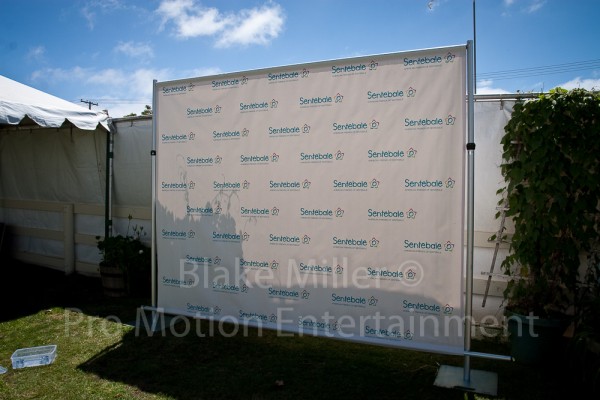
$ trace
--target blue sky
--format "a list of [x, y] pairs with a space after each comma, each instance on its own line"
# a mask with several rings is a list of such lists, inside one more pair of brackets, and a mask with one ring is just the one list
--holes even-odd
[[[107, 109], [112, 117], [120, 117], [131, 112], [140, 113], [146, 104], [151, 104], [153, 78], [161, 81], [325, 60], [462, 44], [473, 38], [472, 0], [345, 0], [221, 0], [1, 0], [3, 21], [0, 25], [0, 74], [12, 79], [81, 105], [80, 99], [98, 102], [97, 110]], [[554, 86], [600, 88], [600, 0], [477, 0], [476, 5], [476, 60], [478, 93], [509, 93], [548, 90]]]

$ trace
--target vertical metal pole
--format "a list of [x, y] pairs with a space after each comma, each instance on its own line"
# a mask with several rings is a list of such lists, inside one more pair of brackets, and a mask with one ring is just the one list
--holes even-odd
[[105, 238], [112, 235], [112, 189], [113, 167], [113, 131], [114, 127], [111, 121], [107, 134], [106, 147], [106, 162], [105, 193], [105, 232], [104, 234]]
[[472, 10], [473, 18], [473, 66], [474, 88], [473, 93], [477, 94], [476, 73], [476, 0], [473, 0], [473, 12]]
[[152, 222], [151, 231], [152, 235], [151, 246], [151, 306], [157, 308], [157, 262], [156, 257], [157, 253], [156, 242], [157, 241], [156, 236], [156, 148], [157, 126], [157, 103], [156, 88], [157, 80], [153, 80], [153, 93], [152, 110], [153, 114], [152, 119], [152, 135], [151, 164], [152, 172], [151, 177], [152, 181], [151, 185], [152, 189], [152, 203], [151, 208]]
[[[467, 41], [467, 95], [468, 101], [467, 108], [468, 124], [467, 155], [467, 240], [466, 289], [465, 312], [465, 326], [464, 345], [465, 353], [469, 352], [471, 347], [472, 311], [473, 281], [473, 260], [474, 238], [474, 152], [475, 148], [474, 137], [474, 97], [473, 92], [474, 86], [473, 51], [473, 41]], [[465, 354], [464, 365], [464, 382], [470, 382], [470, 356]]]

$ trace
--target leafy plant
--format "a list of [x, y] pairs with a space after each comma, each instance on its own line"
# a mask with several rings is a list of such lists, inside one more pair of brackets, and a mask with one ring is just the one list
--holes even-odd
[[[129, 221], [126, 235], [121, 235], [111, 236], [103, 238], [97, 237], [97, 246], [102, 255], [101, 267], [115, 267], [123, 271], [125, 280], [125, 284], [129, 293], [136, 294], [145, 294], [150, 285], [151, 263], [151, 249], [142, 241], [142, 237], [147, 235], [142, 226], [131, 226], [132, 215], [128, 215]], [[129, 235], [130, 227], [134, 233]]]
[[578, 283], [581, 254], [585, 254], [599, 241], [600, 157], [600, 94], [582, 89], [566, 90], [558, 88], [531, 101], [516, 103], [502, 139], [503, 153], [502, 172], [506, 185], [498, 191], [506, 196], [509, 208], [506, 215], [512, 218], [515, 228], [510, 254], [501, 265], [506, 273], [512, 277], [504, 294], [509, 308], [516, 312], [541, 316], [564, 314], [573, 303]]

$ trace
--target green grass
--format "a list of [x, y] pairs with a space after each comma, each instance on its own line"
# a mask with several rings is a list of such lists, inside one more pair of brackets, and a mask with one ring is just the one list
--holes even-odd
[[[8, 368], [8, 372], [0, 377], [0, 399], [322, 399], [459, 399], [470, 398], [485, 399], [489, 397], [468, 395], [459, 390], [440, 388], [433, 385], [439, 364], [462, 366], [463, 359], [458, 357], [381, 347], [307, 336], [281, 337], [274, 331], [247, 329], [246, 335], [240, 326], [237, 336], [225, 337], [217, 334], [200, 337], [195, 329], [207, 334], [210, 328], [209, 321], [192, 321], [187, 335], [180, 335], [188, 329], [182, 321], [164, 336], [160, 334], [136, 336], [134, 328], [117, 322], [134, 320], [136, 308], [144, 299], [106, 300], [93, 291], [92, 295], [79, 287], [74, 289], [66, 299], [43, 304], [0, 322], [0, 365]], [[542, 399], [577, 398], [580, 389], [572, 373], [571, 365], [558, 363], [550, 368], [530, 367], [510, 362], [472, 358], [472, 368], [498, 373], [500, 399]], [[17, 348], [57, 344], [57, 358], [52, 365], [14, 370], [10, 365], [10, 356]], [[499, 341], [473, 342], [473, 350], [506, 354], [506, 345]], [[229, 325], [226, 330], [230, 332], [236, 327]]]

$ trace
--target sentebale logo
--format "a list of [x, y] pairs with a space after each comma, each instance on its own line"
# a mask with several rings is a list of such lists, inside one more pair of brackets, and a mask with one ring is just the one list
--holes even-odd
[[450, 178], [445, 183], [439, 179], [416, 179], [406, 178], [404, 181], [404, 187], [406, 191], [443, 191], [445, 186], [446, 189], [452, 189], [454, 185], [454, 181]]
[[270, 233], [269, 236], [269, 244], [273, 245], [294, 246], [298, 246], [303, 243], [303, 239], [298, 235], [291, 234], [287, 235], [278, 234]]
[[269, 103], [266, 101], [259, 102], [255, 101], [248, 103], [241, 102], [239, 105], [239, 108], [241, 112], [249, 112], [259, 110], [268, 110], [269, 108]]
[[192, 133], [188, 134], [184, 133], [179, 133], [173, 132], [175, 133], [171, 133], [161, 134], [161, 143], [165, 144], [176, 143], [183, 143], [189, 141], [187, 140], [192, 140], [190, 137]]
[[370, 161], [402, 161], [406, 156], [406, 152], [400, 149], [394, 150], [383, 150], [367, 149], [367, 159]]
[[[271, 161], [271, 157], [267, 154], [263, 154], [257, 155], [259, 154], [251, 155], [242, 155], [244, 154], [240, 155], [240, 164], [243, 165], [250, 165], [267, 164]], [[277, 159], [273, 159], [272, 161], [275, 162], [279, 159], [277, 155]], [[275, 153], [274, 156], [276, 155]]]
[[298, 136], [302, 132], [302, 128], [299, 126], [290, 125], [292, 126], [274, 126], [276, 127], [270, 126], [268, 128], [268, 133], [270, 137], [293, 136]]
[[212, 132], [212, 136], [213, 140], [224, 140], [239, 139], [242, 135], [240, 131], [241, 130], [232, 129], [228, 129], [230, 130], [215, 130]]
[[238, 87], [241, 83], [239, 78], [234, 78], [230, 79], [212, 80], [211, 85], [211, 86], [213, 90], [218, 89], [229, 88]]
[[301, 107], [304, 106], [325, 105], [329, 105], [334, 102], [333, 101], [332, 97], [327, 95], [323, 96], [321, 96], [305, 97], [301, 96], [299, 99], [299, 104]]
[[213, 216], [214, 212], [214, 211], [212, 207], [208, 206], [203, 207], [199, 206], [195, 206], [187, 205], [186, 207], [187, 215]]
[[300, 73], [296, 71], [291, 71], [293, 72], [272, 73], [268, 73], [267, 78], [267, 79], [270, 83], [277, 82], [290, 81], [294, 81], [298, 79], [300, 75]]
[[449, 247], [448, 244], [444, 245], [438, 241], [428, 241], [424, 240], [414, 241], [407, 239], [403, 240], [403, 249], [408, 252], [433, 253], [441, 253], [443, 249], [446, 252], [452, 252], [453, 246], [451, 242]]
[[349, 237], [342, 237], [332, 236], [332, 246], [335, 248], [363, 249], [370, 247], [379, 247], [379, 241], [375, 238], [368, 240], [363, 238]]
[[404, 126], [408, 128], [426, 129], [437, 128], [441, 128], [444, 124], [444, 119], [440, 117], [434, 116], [427, 116], [429, 117], [413, 118], [408, 117], [404, 119]]
[[186, 302], [186, 310], [189, 312], [193, 312], [196, 314], [198, 314], [206, 316], [216, 316], [220, 314], [221, 310], [218, 306], [214, 307], [200, 304], [193, 304], [188, 302], [187, 304]]
[[[273, 211], [268, 208], [262, 207], [252, 207], [250, 208], [242, 206], [240, 208], [240, 213], [242, 217], [263, 218], [267, 218], [271, 216]], [[277, 208], [277, 213], [278, 215], [279, 211]]]
[[177, 85], [175, 86], [166, 86], [162, 88], [162, 95], [174, 95], [185, 94], [188, 90], [188, 86], [184, 85]]
[[369, 90], [367, 93], [367, 101], [381, 101], [400, 100], [404, 98], [405, 94], [402, 89], [387, 89], [389, 90], [373, 91]]
[[361, 63], [359, 64], [353, 64], [341, 66], [332, 65], [331, 70], [332, 75], [349, 74], [363, 73], [368, 70], [367, 69], [367, 65]]
[[404, 67], [422, 67], [433, 66], [438, 65], [442, 63], [442, 57], [438, 55], [434, 55], [432, 56], [425, 56], [414, 58], [405, 57], [403, 60]]
[[[215, 112], [215, 107], [213, 106], [198, 106], [196, 107], [187, 107], [186, 110], [186, 114], [188, 118], [201, 117], [205, 117], [212, 116]], [[216, 106], [219, 107], [217, 112], [220, 112], [220, 106]]]
[[213, 181], [213, 190], [218, 191], [234, 191], [238, 190], [242, 187], [241, 186], [240, 182], [236, 181], [223, 181], [221, 182], [217, 181]]
[[193, 167], [198, 166], [211, 166], [220, 163], [221, 159], [218, 155], [218, 163], [216, 157], [208, 156], [187, 156], [186, 159], [186, 165], [189, 166]]
[[416, 313], [423, 314], [442, 314], [449, 315], [453, 314], [454, 308], [447, 303], [443, 306], [440, 304], [435, 302], [413, 301], [407, 299], [403, 299], [402, 303], [402, 308], [404, 312]]
[[300, 207], [300, 218], [317, 219], [332, 219], [334, 215], [334, 211], [332, 209], [322, 208], [308, 208]]

